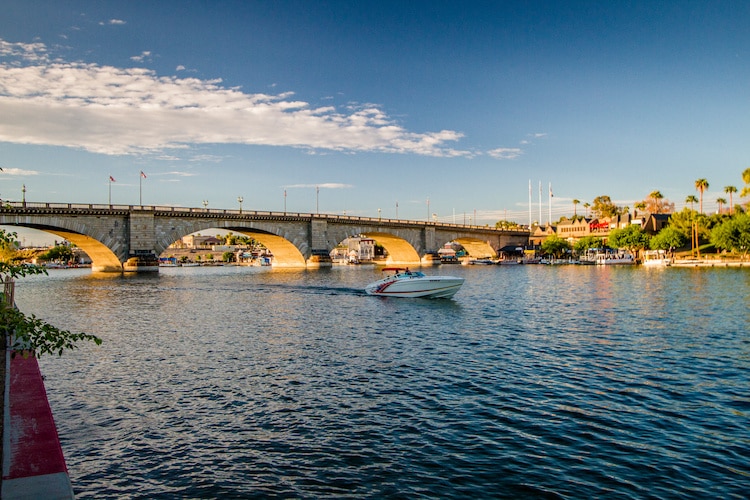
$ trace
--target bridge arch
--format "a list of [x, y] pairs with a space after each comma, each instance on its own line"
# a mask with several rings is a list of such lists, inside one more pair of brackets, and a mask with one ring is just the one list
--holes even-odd
[[384, 247], [388, 254], [385, 264], [394, 265], [418, 265], [421, 259], [417, 251], [411, 243], [404, 239], [390, 233], [369, 231], [361, 234], [363, 236], [372, 239]]
[[[235, 221], [189, 220], [175, 224], [168, 230], [163, 232], [164, 236], [157, 241], [156, 250], [160, 256], [173, 243], [188, 235], [213, 229], [228, 231], [245, 235], [253, 238], [269, 249], [273, 257], [273, 267], [306, 267], [307, 263], [305, 257], [298, 247], [300, 241], [294, 241], [294, 235], [300, 231], [284, 232], [272, 227], [261, 228], [262, 223], [253, 222], [243, 223]], [[276, 234], [275, 230], [282, 234]]]
[[492, 258], [496, 257], [497, 253], [495, 250], [487, 241], [469, 237], [459, 237], [452, 240], [463, 246], [469, 256], [476, 258]]
[[[16, 226], [39, 230], [59, 237], [68, 241], [85, 252], [92, 259], [92, 272], [123, 272], [122, 262], [125, 260], [122, 255], [118, 255], [111, 247], [124, 247], [118, 244], [118, 234], [112, 230], [101, 235], [99, 231], [89, 231], [89, 227], [85, 224], [75, 221], [60, 219], [47, 224], [15, 221], [0, 220], [0, 225]], [[73, 228], [64, 226], [78, 226]]]

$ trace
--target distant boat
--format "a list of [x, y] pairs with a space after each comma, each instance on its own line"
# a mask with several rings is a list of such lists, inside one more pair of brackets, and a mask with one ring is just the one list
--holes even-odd
[[671, 259], [666, 256], [665, 250], [649, 250], [644, 253], [643, 265], [647, 267], [666, 267], [671, 265]]
[[483, 258], [479, 259], [472, 259], [467, 262], [471, 265], [495, 265], [496, 263], [497, 262], [489, 258]]
[[594, 263], [597, 265], [632, 265], [636, 263], [632, 255], [626, 252], [601, 252], [596, 255]]
[[365, 292], [370, 295], [410, 298], [451, 298], [461, 287], [464, 282], [464, 278], [448, 276], [429, 276], [417, 271], [410, 271], [405, 268], [384, 268], [383, 272], [395, 272], [385, 278], [371, 283], [365, 287]]

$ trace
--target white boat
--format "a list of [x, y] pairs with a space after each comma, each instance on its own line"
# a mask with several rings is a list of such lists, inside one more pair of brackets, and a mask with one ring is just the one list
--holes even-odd
[[644, 252], [643, 265], [649, 267], [666, 267], [671, 265], [671, 259], [666, 256], [666, 250], [649, 250]]
[[635, 260], [631, 254], [624, 252], [604, 252], [596, 254], [595, 265], [631, 265], [635, 264]]
[[468, 263], [471, 265], [494, 265], [497, 263], [490, 258], [481, 258], [479, 259], [470, 259]]
[[429, 276], [417, 271], [410, 271], [406, 268], [383, 268], [384, 272], [391, 271], [395, 273], [369, 284], [365, 288], [366, 293], [371, 295], [414, 298], [450, 298], [458, 291], [464, 282], [464, 278], [448, 276]]

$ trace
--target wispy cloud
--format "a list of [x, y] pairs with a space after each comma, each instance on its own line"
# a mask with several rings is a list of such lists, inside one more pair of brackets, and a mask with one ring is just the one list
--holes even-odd
[[118, 19], [111, 19], [107, 21], [100, 21], [99, 24], [102, 25], [122, 25], [126, 24], [126, 21]]
[[353, 188], [354, 186], [349, 184], [337, 183], [322, 183], [320, 184], [297, 184], [282, 186], [287, 189], [306, 188], [334, 189], [342, 189]]
[[143, 51], [140, 55], [136, 56], [131, 56], [130, 59], [136, 62], [142, 62], [146, 60], [150, 59], [151, 53], [150, 51]]
[[487, 152], [487, 154], [494, 158], [503, 160], [506, 159], [513, 159], [517, 158], [523, 154], [523, 150], [520, 148], [497, 148]]
[[29, 170], [25, 170], [17, 168], [0, 167], [0, 175], [17, 176], [32, 176], [39, 175], [39, 171]]
[[540, 139], [548, 137], [548, 133], [531, 133], [526, 135], [527, 138], [521, 141], [522, 146], [523, 145], [527, 145], [532, 144], [534, 143], [534, 139]]
[[354, 105], [342, 110], [329, 106], [315, 108], [305, 101], [295, 100], [292, 92], [273, 94], [259, 93], [253, 94], [222, 86], [221, 81], [159, 76], [145, 68], [121, 68], [76, 62], [49, 61], [44, 44], [11, 44], [0, 41], [0, 108], [0, 141], [15, 143], [63, 146], [109, 155], [158, 154], [172, 148], [189, 148], [201, 144], [236, 144], [284, 146], [315, 150], [414, 154], [437, 157], [471, 157], [474, 153], [449, 147], [463, 137], [462, 133], [451, 130], [432, 132], [413, 132], [406, 129], [376, 105]]

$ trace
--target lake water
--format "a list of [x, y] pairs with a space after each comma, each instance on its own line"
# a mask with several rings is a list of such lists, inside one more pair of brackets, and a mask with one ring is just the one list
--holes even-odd
[[163, 268], [158, 276], [94, 276], [86, 270], [62, 270], [21, 280], [17, 286], [18, 307], [63, 328], [97, 334], [104, 342], [40, 362], [77, 498], [747, 498], [750, 485], [750, 269], [658, 269], [573, 266], [444, 266], [423, 269], [424, 273], [462, 275], [467, 281], [453, 300], [387, 299], [364, 295], [363, 286], [379, 277], [375, 268], [345, 267], [312, 271], [290, 271], [243, 267]]

